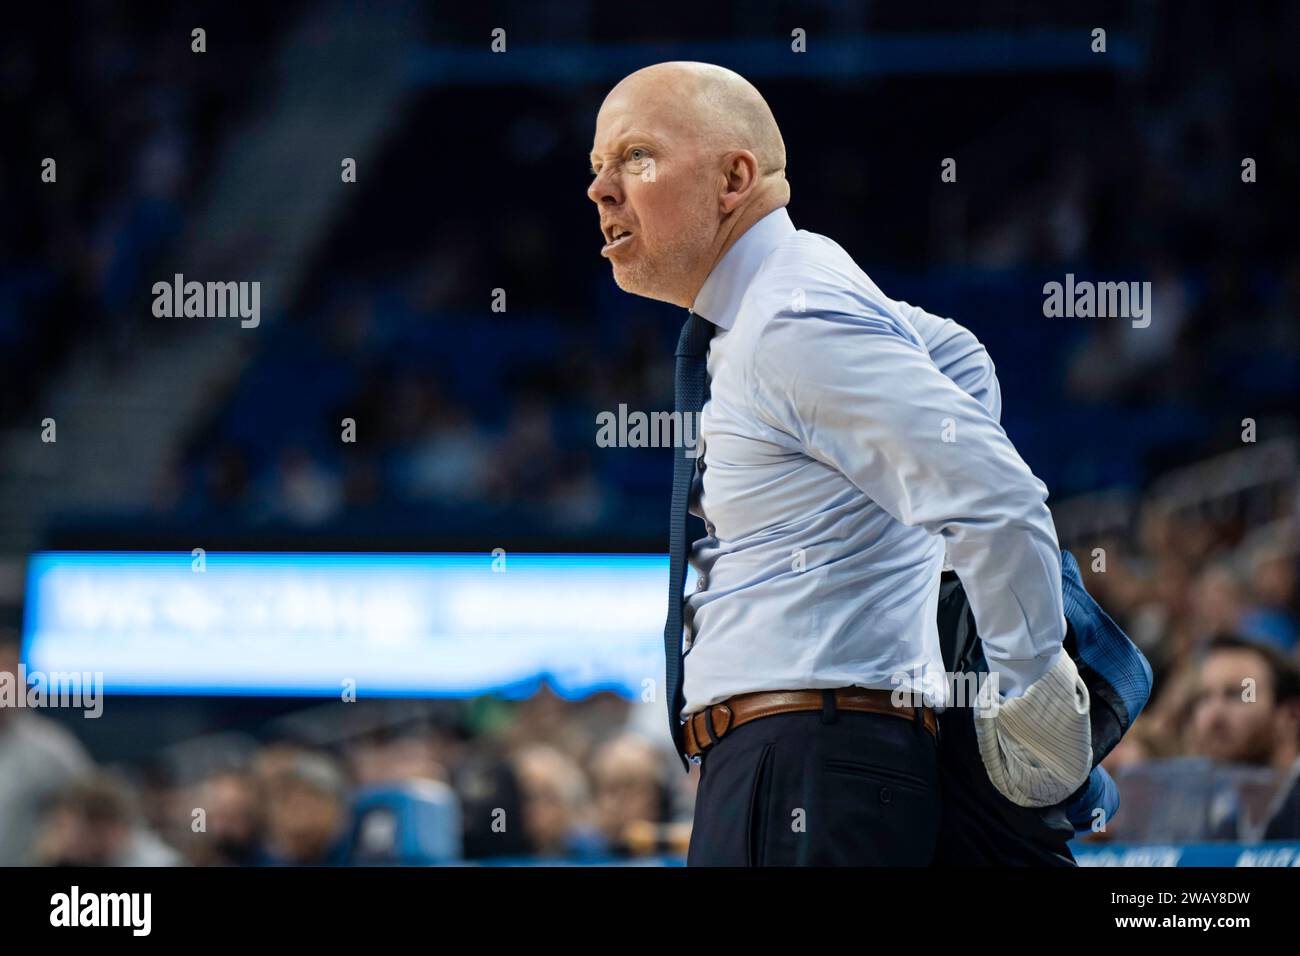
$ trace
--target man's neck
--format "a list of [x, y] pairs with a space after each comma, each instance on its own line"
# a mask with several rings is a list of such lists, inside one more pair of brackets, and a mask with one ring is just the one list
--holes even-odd
[[712, 258], [708, 268], [698, 279], [690, 293], [689, 299], [685, 307], [689, 307], [695, 300], [704, 284], [722, 259], [737, 241], [756, 223], [782, 205], [766, 199], [760, 202], [755, 202], [740, 210], [736, 210], [719, 231], [717, 250]]

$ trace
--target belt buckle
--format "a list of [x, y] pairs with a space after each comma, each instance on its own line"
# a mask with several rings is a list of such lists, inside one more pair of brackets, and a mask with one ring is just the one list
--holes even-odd
[[[703, 754], [718, 744], [723, 736], [732, 728], [735, 714], [727, 700], [704, 707], [702, 710], [692, 713], [683, 725], [687, 728], [685, 732], [695, 743], [699, 750], [698, 754], [687, 758], [696, 763], [701, 762]], [[712, 715], [715, 709], [719, 710], [723, 718], [722, 730], [718, 730]]]
[[702, 760], [702, 756], [707, 747], [702, 744], [699, 733], [697, 731], [696, 719], [702, 712], [696, 712], [687, 716], [682, 724], [684, 737], [688, 751], [692, 742], [698, 750], [694, 755], [687, 752], [683, 753], [689, 762], [699, 764]]
[[698, 753], [692, 759], [698, 762], [702, 761], [703, 754], [716, 745], [718, 739], [713, 734], [709, 715], [712, 705], [708, 705], [703, 709], [692, 714], [688, 717], [689, 733], [698, 748]]
[[713, 705], [709, 705], [692, 715], [693, 729], [695, 739], [700, 751], [699, 755], [702, 759], [703, 754], [716, 745], [718, 739], [713, 734], [710, 713]]

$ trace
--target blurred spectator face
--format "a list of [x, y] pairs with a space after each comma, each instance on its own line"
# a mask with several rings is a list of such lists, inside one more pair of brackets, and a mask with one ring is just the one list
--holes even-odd
[[661, 793], [658, 774], [658, 755], [652, 745], [637, 737], [618, 737], [601, 747], [592, 763], [595, 792], [595, 803], [598, 825], [611, 843], [621, 842], [629, 824], [643, 821], [661, 822]]
[[524, 823], [533, 851], [541, 855], [563, 855], [566, 837], [575, 827], [578, 808], [582, 803], [585, 787], [581, 772], [573, 761], [556, 749], [546, 746], [534, 746], [521, 751], [516, 758], [516, 771], [523, 797]]
[[1195, 618], [1204, 631], [1211, 634], [1236, 630], [1242, 613], [1242, 593], [1236, 578], [1228, 569], [1221, 567], [1211, 567], [1201, 574], [1192, 590], [1195, 604]]
[[53, 866], [110, 866], [126, 851], [132, 836], [131, 813], [128, 797], [122, 789], [105, 777], [97, 777], [77, 785], [61, 795], [52, 806], [36, 844], [36, 857], [42, 864]]
[[1160, 562], [1155, 575], [1154, 587], [1157, 600], [1171, 608], [1181, 607], [1189, 584], [1189, 577], [1185, 568], [1180, 562], [1166, 559]]
[[300, 757], [310, 752], [295, 744], [284, 742], [275, 742], [262, 747], [256, 754], [253, 764], [253, 775], [259, 787], [267, 791], [273, 783], [284, 775], [293, 771]]
[[255, 858], [260, 836], [262, 817], [258, 790], [252, 777], [237, 773], [224, 773], [209, 778], [202, 787], [198, 805], [206, 810], [206, 839], [211, 847], [214, 864], [235, 865], [251, 862]]
[[109, 856], [108, 834], [102, 830], [96, 831], [77, 808], [63, 804], [53, 809], [48, 816], [36, 848], [37, 858], [46, 866], [104, 866]]
[[1276, 552], [1268, 552], [1260, 556], [1254, 567], [1252, 577], [1252, 589], [1257, 600], [1265, 606], [1280, 608], [1285, 608], [1293, 604], [1295, 599], [1296, 577], [1294, 560], [1284, 553]]
[[308, 865], [324, 862], [344, 831], [348, 819], [343, 777], [329, 758], [315, 754], [302, 754], [291, 769], [276, 776], [270, 786], [267, 807], [267, 845], [274, 856], [288, 863]]
[[[1211, 650], [1202, 667], [1192, 723], [1192, 748], [1196, 754], [1227, 762], [1261, 764], [1269, 763], [1275, 743], [1276, 703], [1274, 697], [1273, 677], [1268, 659], [1251, 649], [1234, 649]], [[1254, 686], [1254, 700], [1247, 698], [1247, 687]]]

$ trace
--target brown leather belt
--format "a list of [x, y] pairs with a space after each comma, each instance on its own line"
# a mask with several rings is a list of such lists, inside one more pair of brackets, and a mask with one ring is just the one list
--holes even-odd
[[[698, 756], [732, 730], [755, 719], [778, 714], [805, 711], [822, 711], [824, 707], [823, 691], [819, 690], [793, 690], [756, 692], [736, 695], [690, 716], [684, 726], [687, 754], [692, 757]], [[890, 715], [913, 721], [917, 720], [917, 709], [910, 706], [897, 706], [893, 701], [893, 691], [855, 687], [841, 687], [834, 690], [835, 709]], [[926, 730], [937, 739], [938, 727], [936, 714], [931, 707], [921, 707], [921, 718]]]

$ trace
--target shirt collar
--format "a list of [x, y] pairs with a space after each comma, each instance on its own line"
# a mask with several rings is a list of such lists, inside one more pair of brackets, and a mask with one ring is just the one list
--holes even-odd
[[784, 206], [780, 207], [756, 222], [736, 240], [713, 269], [698, 293], [691, 309], [725, 331], [732, 327], [747, 288], [769, 253], [796, 230]]

